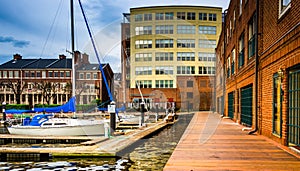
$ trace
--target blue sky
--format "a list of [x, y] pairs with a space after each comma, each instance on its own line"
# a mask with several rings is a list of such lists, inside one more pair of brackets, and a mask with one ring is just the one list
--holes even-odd
[[[13, 54], [19, 53], [25, 58], [58, 58], [58, 54], [64, 54], [70, 56], [66, 51], [71, 49], [70, 27], [69, 0], [0, 0], [0, 64], [12, 59]], [[115, 72], [120, 72], [120, 43], [121, 39], [120, 30], [120, 24], [123, 18], [122, 13], [129, 13], [129, 9], [135, 7], [170, 5], [188, 5], [207, 6], [222, 7], [224, 11], [228, 6], [230, 0], [111, 0], [81, 0], [96, 42], [97, 47], [102, 63], [109, 63]], [[78, 4], [78, 0], [74, 0], [75, 12], [75, 49], [83, 53], [89, 54], [91, 62], [97, 63], [97, 61], [92, 48], [81, 12]]]

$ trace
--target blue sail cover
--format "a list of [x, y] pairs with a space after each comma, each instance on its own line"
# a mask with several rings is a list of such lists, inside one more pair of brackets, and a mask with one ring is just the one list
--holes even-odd
[[76, 101], [75, 97], [73, 97], [65, 104], [60, 106], [48, 108], [34, 108], [33, 112], [39, 112], [54, 113], [65, 112], [63, 113], [74, 112], [76, 111], [75, 102]]

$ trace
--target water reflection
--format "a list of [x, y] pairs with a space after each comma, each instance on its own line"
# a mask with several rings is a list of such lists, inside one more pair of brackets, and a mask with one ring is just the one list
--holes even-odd
[[143, 142], [132, 151], [128, 154], [132, 162], [133, 162], [129, 170], [162, 170], [165, 165], [170, 157], [186, 128], [192, 118], [193, 114], [188, 114], [184, 115], [180, 115], [178, 120], [175, 124], [164, 129], [164, 130], [153, 136], [142, 140]]

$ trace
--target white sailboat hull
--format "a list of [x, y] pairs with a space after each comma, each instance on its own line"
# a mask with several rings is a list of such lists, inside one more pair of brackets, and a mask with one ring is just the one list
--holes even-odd
[[105, 125], [107, 121], [103, 120], [85, 120], [77, 119], [55, 118], [51, 118], [45, 122], [40, 125], [36, 126], [30, 125], [14, 125], [10, 127], [7, 128], [10, 134], [26, 135], [47, 136], [47, 135], [54, 136], [87, 136], [104, 135], [105, 133]]

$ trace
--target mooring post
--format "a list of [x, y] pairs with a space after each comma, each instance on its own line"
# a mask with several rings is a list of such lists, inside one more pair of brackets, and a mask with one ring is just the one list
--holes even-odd
[[3, 101], [2, 106], [3, 120], [5, 123], [6, 119], [6, 103], [7, 102]]
[[110, 135], [114, 135], [114, 132], [116, 128], [116, 118], [115, 107], [115, 103], [113, 100], [110, 104], [109, 106], [108, 104], [108, 111], [110, 114]]
[[141, 109], [141, 123], [142, 127], [144, 123], [144, 115], [145, 107], [145, 103], [143, 102], [140, 103]]

